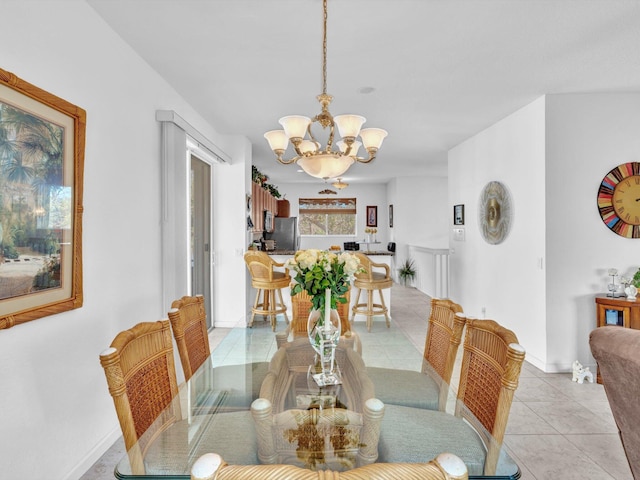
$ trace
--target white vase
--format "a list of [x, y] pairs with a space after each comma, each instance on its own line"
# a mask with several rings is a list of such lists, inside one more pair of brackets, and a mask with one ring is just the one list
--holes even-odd
[[627, 296], [628, 301], [629, 300], [635, 300], [637, 296], [638, 290], [634, 285], [630, 285], [626, 287], [624, 291]]

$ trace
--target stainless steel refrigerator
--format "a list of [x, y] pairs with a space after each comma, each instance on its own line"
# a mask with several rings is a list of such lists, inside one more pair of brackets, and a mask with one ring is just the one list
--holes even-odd
[[274, 228], [273, 232], [265, 234], [265, 240], [275, 240], [275, 250], [298, 250], [300, 242], [298, 231], [297, 217], [289, 217], [285, 218], [281, 217], [274, 217]]

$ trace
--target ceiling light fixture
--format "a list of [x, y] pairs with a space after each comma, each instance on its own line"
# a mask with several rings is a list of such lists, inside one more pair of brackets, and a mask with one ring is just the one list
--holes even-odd
[[[296, 163], [308, 174], [314, 177], [324, 179], [341, 177], [354, 162], [367, 163], [372, 161], [387, 134], [385, 130], [377, 128], [360, 129], [367, 119], [359, 115], [350, 114], [333, 117], [327, 108], [334, 98], [326, 93], [327, 77], [326, 59], [327, 55], [327, 0], [323, 0], [323, 11], [322, 78], [322, 94], [316, 97], [321, 105], [322, 111], [312, 119], [304, 116], [294, 115], [282, 117], [279, 121], [284, 130], [273, 130], [264, 134], [279, 163], [287, 165]], [[311, 132], [311, 126], [315, 123], [321, 124], [323, 130], [329, 128], [329, 133], [324, 149]], [[283, 157], [290, 141], [297, 155], [288, 160]], [[333, 150], [334, 129], [336, 125], [342, 139], [336, 143], [338, 150]], [[362, 144], [369, 154], [367, 158], [357, 157], [358, 151]], [[360, 136], [361, 142], [355, 139]], [[305, 133], [309, 138], [305, 140]]]
[[344, 182], [343, 182], [341, 178], [337, 178], [336, 180], [338, 180], [336, 182], [332, 183], [332, 186], [337, 189], [341, 190], [349, 186], [349, 184]]

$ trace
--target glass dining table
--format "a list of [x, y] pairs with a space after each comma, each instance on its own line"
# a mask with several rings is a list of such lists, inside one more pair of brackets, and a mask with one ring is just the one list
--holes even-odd
[[[207, 453], [217, 453], [229, 464], [256, 465], [265, 463], [294, 464], [313, 469], [345, 470], [358, 467], [364, 463], [393, 461], [378, 455], [378, 446], [399, 433], [390, 431], [398, 426], [384, 421], [384, 405], [364, 397], [375, 397], [375, 385], [367, 375], [367, 368], [383, 368], [421, 371], [423, 353], [397, 328], [367, 332], [363, 321], [352, 326], [361, 347], [354, 349], [353, 339], [336, 349], [336, 362], [343, 384], [319, 387], [312, 377], [315, 356], [308, 340], [284, 338], [282, 332], [275, 334], [267, 327], [225, 329], [225, 335], [214, 347], [210, 356], [189, 380], [180, 385], [179, 393], [167, 410], [115, 467], [114, 476], [119, 479], [189, 479], [191, 467], [198, 458]], [[492, 468], [469, 469], [469, 479], [519, 479], [521, 474], [517, 465], [502, 445], [495, 445], [477, 421], [470, 424], [482, 438], [487, 451], [486, 462], [492, 461]], [[409, 440], [417, 447], [428, 445], [428, 452], [448, 452], [461, 456], [455, 449], [469, 430], [449, 430], [443, 421], [442, 431], [435, 434], [433, 424], [428, 436], [413, 435]], [[442, 384], [444, 402], [439, 416], [455, 416], [465, 406], [457, 404], [454, 388]], [[407, 389], [407, 395], [418, 395], [415, 388]], [[288, 456], [282, 453], [282, 446], [290, 449]], [[435, 454], [418, 461], [429, 462]], [[280, 335], [280, 349], [275, 336]]]

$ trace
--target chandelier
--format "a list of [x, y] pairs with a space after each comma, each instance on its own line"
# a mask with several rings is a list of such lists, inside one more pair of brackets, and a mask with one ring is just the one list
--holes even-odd
[[[322, 82], [322, 93], [316, 97], [321, 106], [321, 112], [312, 119], [298, 115], [286, 116], [278, 119], [284, 130], [267, 131], [264, 135], [279, 162], [286, 165], [296, 163], [308, 174], [314, 177], [324, 179], [341, 177], [355, 162], [368, 163], [372, 161], [387, 134], [385, 130], [377, 128], [360, 129], [366, 120], [363, 116], [351, 114], [332, 116], [328, 108], [334, 97], [326, 93], [327, 75], [326, 59], [327, 55], [327, 0], [323, 0], [323, 7]], [[311, 132], [311, 126], [317, 122], [324, 130], [329, 128], [328, 138], [324, 149]], [[290, 141], [296, 154], [293, 158], [287, 159], [283, 158]], [[334, 130], [336, 126], [342, 140], [336, 142], [337, 150], [333, 150]], [[366, 157], [358, 157], [358, 149], [363, 145], [369, 155]], [[357, 141], [358, 135], [361, 141]]]
[[343, 182], [341, 178], [337, 178], [336, 180], [338, 180], [336, 182], [332, 183], [332, 186], [337, 189], [341, 190], [349, 186], [349, 184], [344, 182]]

